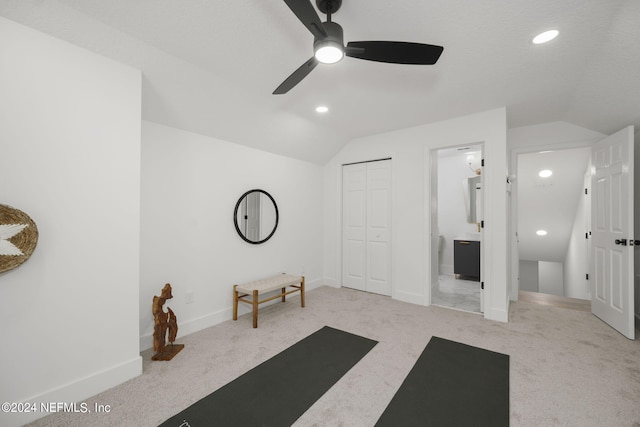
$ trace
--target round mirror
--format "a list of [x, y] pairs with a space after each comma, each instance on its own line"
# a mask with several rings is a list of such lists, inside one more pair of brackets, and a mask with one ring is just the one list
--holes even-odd
[[277, 205], [271, 195], [263, 190], [255, 189], [246, 192], [240, 198], [235, 206], [234, 215], [235, 228], [242, 239], [249, 243], [256, 244], [264, 243], [274, 234], [278, 224], [279, 218]]

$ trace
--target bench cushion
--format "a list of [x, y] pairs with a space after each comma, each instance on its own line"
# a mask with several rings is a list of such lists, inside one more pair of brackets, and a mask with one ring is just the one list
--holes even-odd
[[257, 290], [259, 294], [265, 293], [280, 289], [287, 286], [296, 285], [300, 284], [302, 277], [288, 274], [280, 274], [267, 278], [254, 281], [239, 285], [236, 288], [238, 292], [243, 292], [248, 294], [252, 294], [254, 290]]

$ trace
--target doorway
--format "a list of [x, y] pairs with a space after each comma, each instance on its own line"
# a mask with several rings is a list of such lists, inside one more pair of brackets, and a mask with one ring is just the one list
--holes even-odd
[[588, 258], [589, 250], [588, 229], [590, 208], [589, 193], [590, 183], [589, 174], [591, 147], [580, 147], [567, 149], [547, 150], [518, 154], [516, 159], [517, 211], [517, 226], [520, 282], [518, 290], [552, 295], [590, 301], [590, 287], [587, 277], [589, 271]]
[[[583, 178], [584, 202], [578, 204], [578, 209], [584, 204], [586, 226], [577, 234], [575, 241], [582, 241], [586, 248], [580, 258], [585, 262], [582, 270], [589, 285], [583, 293], [590, 296], [591, 312], [629, 339], [634, 339], [634, 248], [636, 242], [633, 223], [634, 205], [639, 207], [638, 196], [634, 190], [634, 170], [639, 158], [635, 156], [633, 126], [629, 126], [593, 144], [589, 151], [589, 167]], [[522, 250], [523, 226], [518, 223], [522, 198], [517, 190], [513, 205], [512, 225], [517, 231], [512, 234], [516, 241], [512, 267], [516, 273], [516, 287], [512, 289], [512, 299], [518, 299], [518, 290], [522, 284], [518, 261], [522, 259], [518, 252]], [[514, 151], [511, 156], [516, 175], [509, 176], [509, 180], [523, 180], [525, 175], [517, 158], [521, 153]], [[560, 164], [559, 170], [567, 169], [576, 159], [571, 157]], [[541, 227], [535, 234], [540, 237], [546, 237], [549, 233]], [[548, 178], [554, 174], [546, 171], [541, 178]], [[554, 186], [547, 184], [542, 184], [548, 189]]]
[[483, 209], [482, 144], [473, 145], [445, 148], [432, 151], [431, 158], [432, 229], [437, 231], [433, 237], [438, 240], [432, 252], [431, 304], [476, 313], [483, 312], [482, 295], [482, 235]]

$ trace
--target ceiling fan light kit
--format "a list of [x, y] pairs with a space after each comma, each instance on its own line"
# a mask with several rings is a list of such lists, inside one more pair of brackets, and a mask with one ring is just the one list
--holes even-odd
[[316, 0], [316, 4], [319, 10], [327, 15], [327, 22], [321, 22], [310, 0], [283, 0], [300, 21], [314, 35], [314, 56], [308, 60], [288, 77], [272, 94], [285, 94], [301, 81], [320, 63], [332, 64], [340, 61], [345, 56], [371, 61], [399, 64], [432, 65], [436, 63], [443, 51], [443, 47], [429, 44], [394, 41], [365, 41], [349, 42], [345, 48], [342, 27], [331, 20], [331, 15], [340, 9], [343, 0]]
[[328, 36], [321, 38], [315, 38], [314, 43], [314, 56], [320, 63], [332, 64], [340, 61], [344, 56], [343, 29], [339, 24], [332, 22], [326, 22], [322, 24]]

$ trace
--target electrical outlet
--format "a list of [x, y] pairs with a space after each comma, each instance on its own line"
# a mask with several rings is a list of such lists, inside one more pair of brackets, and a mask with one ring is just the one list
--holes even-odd
[[189, 304], [193, 303], [194, 299], [194, 292], [192, 291], [187, 291], [186, 294], [186, 303]]

